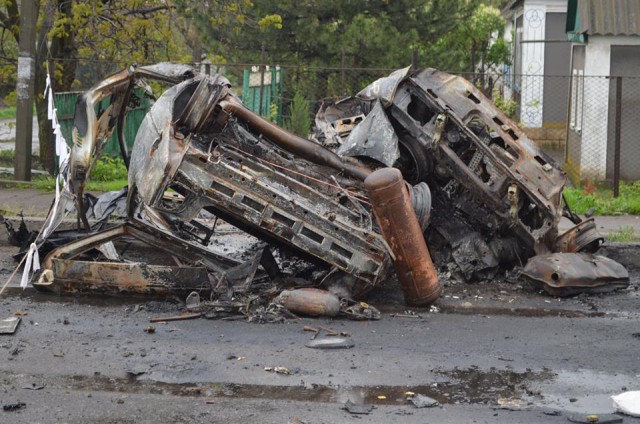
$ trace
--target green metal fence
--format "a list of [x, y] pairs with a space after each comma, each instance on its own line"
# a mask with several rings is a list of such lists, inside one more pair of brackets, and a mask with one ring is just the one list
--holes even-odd
[[259, 66], [255, 66], [250, 69], [245, 69], [243, 72], [242, 101], [247, 108], [267, 118], [275, 121], [278, 125], [282, 125], [282, 95], [284, 79], [283, 69], [279, 67], [267, 67], [262, 71]]
[[[128, 147], [132, 147], [135, 137], [144, 117], [150, 109], [150, 100], [144, 95], [142, 90], [135, 90], [130, 104], [138, 105], [129, 109], [125, 119], [125, 137]], [[59, 122], [61, 127], [62, 133], [69, 145], [72, 143], [72, 132], [76, 101], [81, 92], [63, 92], [55, 94], [54, 98]], [[117, 133], [119, 130], [117, 127], [104, 147], [103, 154], [115, 156], [120, 156], [120, 150]], [[110, 101], [109, 96], [96, 106], [96, 112], [106, 109]]]

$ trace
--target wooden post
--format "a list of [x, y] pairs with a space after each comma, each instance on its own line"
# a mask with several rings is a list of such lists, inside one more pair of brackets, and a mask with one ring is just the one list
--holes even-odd
[[617, 198], [619, 196], [620, 174], [620, 168], [621, 132], [622, 95], [622, 77], [618, 76], [616, 79], [615, 111], [614, 161], [613, 180], [613, 196]]
[[20, 33], [16, 91], [17, 95], [16, 122], [15, 161], [14, 176], [15, 180], [29, 181], [31, 177], [32, 135], [34, 90], [35, 62], [35, 37], [36, 21], [39, 7], [37, 0], [23, 0], [21, 4], [20, 17]]

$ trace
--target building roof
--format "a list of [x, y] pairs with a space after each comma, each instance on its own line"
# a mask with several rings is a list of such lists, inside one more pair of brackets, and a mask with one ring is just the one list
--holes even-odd
[[569, 35], [570, 40], [574, 36], [606, 35], [611, 36], [628, 35], [640, 35], [640, 0], [569, 0], [568, 3], [566, 31]]

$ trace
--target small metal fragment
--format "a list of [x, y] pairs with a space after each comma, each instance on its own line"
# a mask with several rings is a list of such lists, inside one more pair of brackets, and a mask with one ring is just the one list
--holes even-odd
[[193, 319], [201, 317], [203, 315], [200, 313], [190, 313], [188, 314], [184, 314], [175, 316], [159, 317], [155, 317], [150, 319], [151, 324], [152, 323], [163, 322], [176, 321]]
[[438, 401], [434, 399], [424, 395], [415, 393], [407, 397], [408, 401], [412, 403], [416, 408], [434, 407], [439, 405]]
[[19, 324], [21, 320], [21, 318], [17, 317], [11, 317], [4, 319], [0, 320], [0, 334], [14, 334], [16, 331]]
[[186, 309], [191, 310], [192, 310], [196, 309], [200, 307], [200, 297], [198, 293], [194, 291], [195, 292], [192, 292], [187, 296], [185, 304], [186, 304]]
[[572, 415], [568, 417], [568, 420], [575, 423], [586, 424], [596, 423], [601, 424], [615, 424], [623, 422], [623, 418], [619, 416], [611, 414], [588, 414], [586, 415]]
[[7, 404], [3, 406], [3, 410], [6, 411], [12, 411], [24, 408], [25, 406], [26, 408], [26, 403], [20, 402], [12, 404]]
[[354, 414], [368, 414], [372, 411], [373, 407], [373, 405], [369, 404], [356, 404], [348, 400], [344, 405], [343, 409], [347, 410], [349, 413]]
[[584, 253], [554, 253], [535, 256], [529, 259], [522, 273], [535, 284], [541, 285], [544, 290], [555, 296], [569, 296], [584, 292], [589, 293], [597, 293], [608, 292], [629, 286], [629, 273], [622, 265], [611, 259], [601, 256]]
[[291, 374], [291, 372], [288, 368], [279, 366], [275, 366], [277, 367], [264, 367], [265, 371], [269, 372], [273, 372], [278, 374], [289, 375]]
[[22, 387], [23, 389], [32, 390], [40, 390], [44, 388], [46, 386], [44, 385], [34, 383], [30, 383], [23, 386]]
[[306, 343], [305, 346], [310, 348], [325, 349], [330, 349], [351, 348], [355, 346], [354, 342], [351, 340], [343, 337], [331, 336], [333, 337], [328, 337], [317, 339], [312, 340]]

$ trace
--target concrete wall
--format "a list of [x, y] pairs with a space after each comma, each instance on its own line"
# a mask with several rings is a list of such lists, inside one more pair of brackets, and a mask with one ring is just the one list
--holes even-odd
[[[611, 50], [611, 66], [610, 71], [612, 76], [622, 76], [621, 117], [620, 160], [620, 179], [631, 181], [640, 179], [640, 137], [640, 45], [632, 46], [624, 46], [612, 45]], [[612, 179], [614, 170], [615, 126], [615, 96], [617, 79], [610, 82], [608, 128], [607, 159], [607, 179]]]
[[608, 78], [611, 72], [611, 46], [640, 45], [640, 37], [628, 36], [590, 36], [585, 47], [585, 62], [584, 70], [585, 80], [583, 93], [581, 130], [582, 134], [581, 163], [581, 179], [589, 178], [596, 180], [602, 180], [606, 179], [607, 161], [610, 154], [607, 149], [609, 121], [609, 90], [610, 82]]

